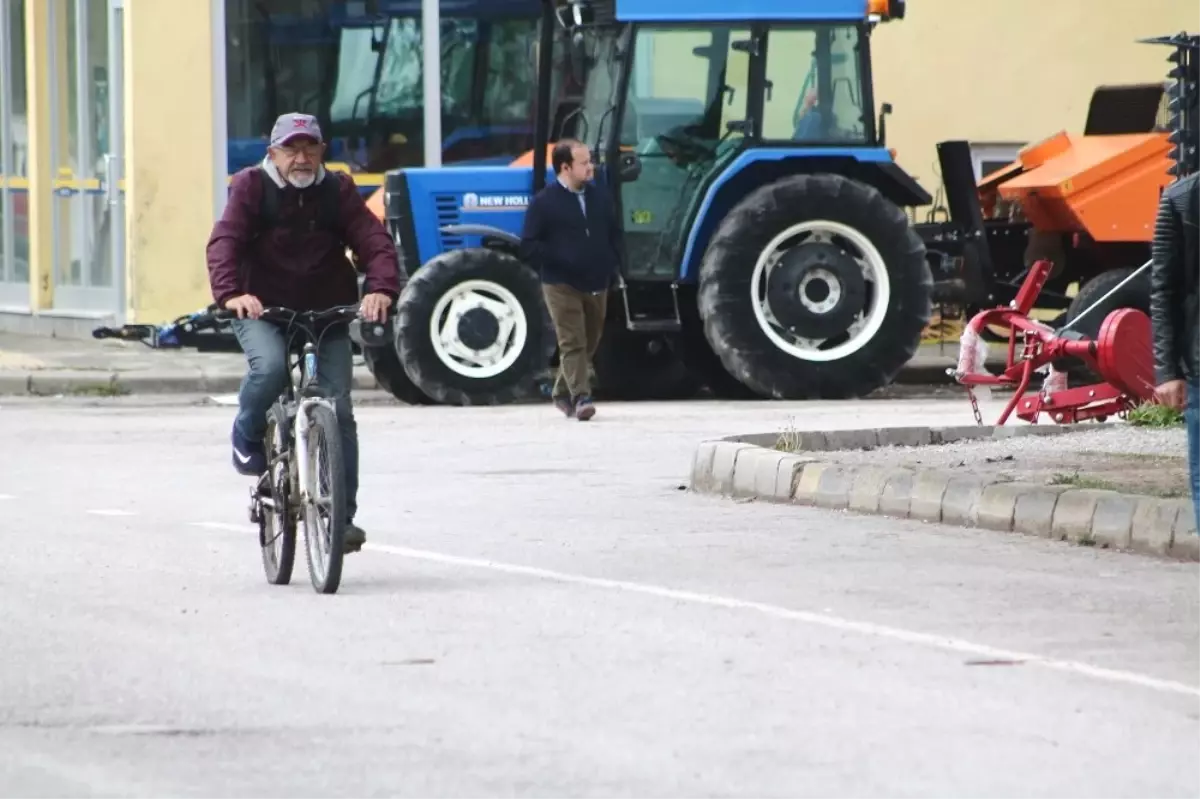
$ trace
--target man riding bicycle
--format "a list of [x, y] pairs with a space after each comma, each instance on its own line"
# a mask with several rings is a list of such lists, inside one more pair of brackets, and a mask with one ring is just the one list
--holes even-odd
[[[232, 428], [233, 465], [240, 474], [258, 477], [267, 470], [264, 442], [267, 412], [289, 381], [284, 328], [258, 318], [266, 305], [301, 311], [316, 310], [358, 302], [357, 274], [346, 255], [346, 247], [354, 251], [366, 274], [360, 312], [365, 320], [383, 322], [406, 282], [393, 241], [382, 224], [368, 209], [350, 174], [326, 171], [321, 162], [326, 147], [317, 119], [305, 114], [290, 113], [279, 116], [271, 132], [267, 157], [258, 165], [241, 170], [232, 179], [225, 212], [215, 224], [207, 246], [208, 273], [215, 303], [238, 314], [231, 326], [247, 358], [248, 368], [238, 394], [239, 409]], [[358, 485], [358, 448], [356, 424], [351, 403], [352, 345], [345, 325], [328, 328], [319, 345], [319, 383], [334, 395], [345, 463], [347, 510], [346, 551], [358, 551], [365, 542], [365, 532], [353, 523]]]

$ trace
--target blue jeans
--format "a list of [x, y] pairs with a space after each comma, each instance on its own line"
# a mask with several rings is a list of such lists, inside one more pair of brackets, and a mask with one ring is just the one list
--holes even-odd
[[1193, 506], [1196, 518], [1196, 529], [1200, 534], [1200, 382], [1193, 380], [1188, 383], [1188, 397], [1185, 414], [1187, 433], [1188, 459]]
[[[248, 370], [242, 381], [238, 395], [239, 408], [234, 424], [239, 435], [251, 441], [261, 441], [265, 433], [267, 412], [286, 386], [289, 379], [286, 348], [287, 341], [283, 328], [272, 322], [248, 319], [232, 321], [232, 329], [247, 358]], [[319, 384], [334, 396], [345, 467], [348, 518], [353, 519], [357, 508], [358, 472], [358, 452], [357, 429], [351, 399], [353, 368], [353, 350], [347, 327], [340, 325], [325, 331], [317, 352], [318, 360], [317, 375]]]

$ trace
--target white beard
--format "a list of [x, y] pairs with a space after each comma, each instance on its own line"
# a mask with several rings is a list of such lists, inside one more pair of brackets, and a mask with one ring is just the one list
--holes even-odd
[[310, 186], [316, 181], [316, 173], [312, 172], [299, 174], [293, 172], [286, 177], [287, 181], [296, 188], [302, 189]]

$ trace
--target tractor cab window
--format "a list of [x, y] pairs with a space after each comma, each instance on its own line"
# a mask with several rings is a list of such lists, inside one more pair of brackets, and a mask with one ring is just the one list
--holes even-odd
[[807, 144], [834, 143], [867, 143], [870, 110], [864, 107], [859, 27], [851, 25], [772, 26], [767, 39], [765, 102], [761, 133], [763, 139], [770, 141], [788, 141]]
[[734, 49], [734, 43], [749, 41], [749, 28], [702, 27], [640, 28], [638, 35], [622, 130], [623, 143], [632, 144], [643, 155], [683, 149], [705, 151], [712, 157], [737, 145], [744, 135], [736, 124], [746, 120], [749, 62], [748, 53]]
[[620, 184], [628, 274], [638, 278], [667, 279], [676, 274], [685, 236], [707, 183], [737, 152], [744, 137], [749, 89], [750, 27], [714, 26], [637, 27], [621, 131], [621, 146], [636, 152], [642, 166], [636, 179]]
[[598, 153], [602, 153], [614, 127], [619, 83], [618, 77], [621, 64], [620, 51], [623, 45], [622, 37], [614, 28], [596, 31], [584, 37], [580, 47], [574, 48], [568, 57], [573, 69], [586, 75], [582, 102], [573, 122], [574, 137], [582, 141]]
[[[441, 82], [443, 130], [446, 137], [444, 162], [500, 156], [506, 162], [530, 146], [535, 81], [536, 22], [525, 20], [482, 21], [452, 17], [441, 21]], [[392, 18], [385, 26], [342, 30], [336, 82], [328, 111], [333, 130], [353, 136], [361, 132], [367, 149], [359, 157], [380, 169], [421, 162], [424, 105], [420, 19]], [[518, 142], [504, 129], [528, 128]]]
[[[353, 170], [372, 173], [423, 163], [423, 94], [420, 2], [348, 3], [343, 0], [224, 0], [226, 7], [230, 169], [237, 169], [261, 160], [265, 150], [265, 136], [278, 113], [300, 111], [318, 115], [330, 139], [328, 161], [348, 163]], [[443, 162], [449, 164], [470, 160], [507, 164], [533, 148], [539, 6], [537, 0], [458, 0], [446, 4], [440, 27]]]

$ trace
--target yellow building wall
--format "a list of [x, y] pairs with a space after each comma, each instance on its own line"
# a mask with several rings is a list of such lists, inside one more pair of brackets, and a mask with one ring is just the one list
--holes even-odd
[[128, 322], [160, 322], [211, 303], [205, 261], [205, 245], [212, 228], [215, 191], [227, 188], [217, 184], [214, 168], [212, 8], [209, 0], [125, 0], [125, 144], [127, 307]]
[[940, 140], [963, 139], [975, 142], [1032, 143], [1062, 130], [1082, 132], [1093, 88], [1097, 85], [1165, 81], [1169, 67], [1167, 46], [1138, 43], [1138, 39], [1200, 30], [1200, 5], [1194, 0], [1139, 0], [1129, 3], [1098, 3], [1093, 0], [1007, 0], [995, 2], [953, 0], [910, 0], [905, 19], [876, 27], [872, 42], [876, 105], [891, 101], [895, 112], [887, 119], [888, 145], [897, 149], [897, 161], [932, 193], [940, 186], [935, 145]]

